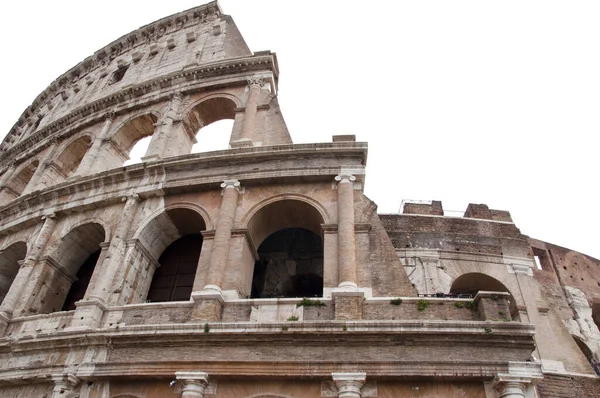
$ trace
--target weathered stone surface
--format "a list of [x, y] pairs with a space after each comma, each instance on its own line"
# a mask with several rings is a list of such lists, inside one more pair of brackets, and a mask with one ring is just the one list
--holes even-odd
[[[54, 81], [21, 116], [0, 148], [0, 396], [75, 396], [92, 398], [124, 396], [307, 397], [333, 396], [430, 396], [493, 397], [510, 387], [530, 394], [543, 369], [549, 384], [540, 383], [540, 395], [547, 396], [550, 386], [575, 373], [582, 381], [574, 387], [589, 395], [593, 388], [593, 367], [599, 360], [600, 263], [596, 259], [523, 236], [506, 212], [471, 203], [462, 217], [445, 217], [441, 202], [406, 202], [401, 215], [377, 215], [377, 206], [363, 194], [368, 146], [351, 135], [335, 136], [331, 143], [293, 144], [277, 101], [279, 70], [274, 52], [251, 52], [231, 18], [212, 2], [144, 26], [105, 47]], [[221, 119], [233, 119], [228, 149], [190, 154], [200, 129]], [[135, 142], [147, 137], [151, 140], [141, 164], [123, 166]], [[540, 257], [542, 270], [536, 268], [532, 257]]]

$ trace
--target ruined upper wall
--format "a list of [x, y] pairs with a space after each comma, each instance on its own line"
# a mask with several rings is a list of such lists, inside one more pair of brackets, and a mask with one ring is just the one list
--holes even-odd
[[[231, 17], [223, 15], [218, 3], [214, 1], [210, 3], [164, 18], [128, 34], [102, 48], [58, 78], [36, 98], [20, 117], [0, 146], [0, 161], [19, 151], [17, 147], [29, 148], [36, 140], [20, 146], [26, 139], [40, 134], [44, 136], [51, 135], [52, 128], [59, 122], [64, 129], [65, 119], [73, 119], [72, 112], [90, 113], [114, 102], [112, 97], [135, 91], [134, 97], [148, 92], [147, 88], [140, 89], [140, 84], [149, 82], [159, 88], [166, 83], [160, 80], [166, 76], [225, 60], [253, 56]], [[234, 72], [233, 66], [222, 67]], [[270, 67], [276, 74], [276, 64]], [[215, 69], [206, 75], [215, 74]]]

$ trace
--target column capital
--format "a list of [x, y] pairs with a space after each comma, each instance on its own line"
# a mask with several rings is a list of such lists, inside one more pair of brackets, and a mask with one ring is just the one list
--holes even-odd
[[237, 189], [239, 191], [241, 184], [239, 180], [233, 179], [231, 180], [224, 180], [223, 183], [220, 184], [220, 187], [224, 189], [233, 188]]
[[116, 115], [115, 111], [109, 111], [104, 114], [105, 121], [106, 120], [113, 121]]
[[80, 379], [74, 375], [69, 373], [70, 374], [53, 374], [50, 376], [55, 386], [54, 385], [53, 393], [52, 397], [69, 396], [68, 394], [65, 394], [65, 392], [70, 392], [80, 381]]
[[52, 212], [52, 213], [47, 214], [41, 217], [41, 220], [44, 221], [48, 219], [55, 219], [56, 217], [56, 213]]
[[366, 373], [362, 372], [351, 373], [341, 372], [335, 372], [331, 374], [335, 385], [338, 390], [338, 397], [358, 398], [362, 397], [361, 390], [364, 385], [366, 381]]
[[541, 364], [537, 362], [509, 362], [509, 368], [507, 373], [501, 373], [497, 374], [493, 381], [494, 387], [500, 392], [499, 396], [502, 398], [519, 398], [524, 397], [528, 386], [534, 386], [544, 378], [541, 371]]
[[200, 398], [204, 397], [205, 388], [208, 384], [208, 373], [204, 372], [196, 371], [180, 371], [175, 373], [177, 383], [183, 397], [187, 398], [195, 397]]
[[247, 84], [249, 88], [257, 87], [261, 89], [264, 84], [264, 80], [262, 76], [253, 76], [248, 78], [247, 79]]
[[131, 201], [139, 202], [140, 200], [140, 196], [136, 193], [132, 191], [133, 192], [130, 192], [124, 196], [123, 196], [121, 200], [122, 202]]
[[336, 181], [339, 183], [350, 183], [355, 181], [356, 179], [357, 178], [353, 175], [348, 173], [341, 173], [335, 177], [335, 181]]

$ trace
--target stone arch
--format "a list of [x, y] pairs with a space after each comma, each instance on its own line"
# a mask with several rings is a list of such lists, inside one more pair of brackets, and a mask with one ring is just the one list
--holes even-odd
[[[153, 111], [145, 111], [130, 117], [118, 126], [111, 135], [111, 140], [123, 154], [129, 154], [136, 142], [143, 138], [153, 135], [157, 121], [159, 120], [159, 115]], [[123, 157], [123, 161], [128, 160], [128, 155]]]
[[112, 229], [110, 225], [104, 220], [100, 218], [96, 217], [85, 217], [63, 228], [64, 233], [61, 234], [60, 239], [61, 240], [52, 247], [46, 252], [53, 252], [61, 243], [62, 239], [66, 237], [69, 233], [80, 227], [84, 226], [88, 224], [98, 224], [103, 230], [107, 241], [112, 235]]
[[[203, 242], [203, 237], [201, 232], [206, 230], [206, 220], [198, 207], [183, 203], [179, 203], [171, 206], [155, 215], [140, 228], [135, 239], [139, 245], [129, 257], [153, 265], [153, 270], [149, 274], [148, 280], [143, 284], [145, 291], [137, 293], [138, 297], [144, 296], [150, 301], [176, 301], [189, 300], [192, 290]], [[135, 269], [142, 269], [136, 265]]]
[[26, 243], [19, 241], [9, 245], [0, 251], [0, 303], [2, 302], [17, 274], [20, 267], [20, 262], [25, 259], [27, 252], [27, 247]]
[[582, 352], [590, 364], [593, 366], [595, 362], [594, 353], [593, 351], [581, 337], [571, 334], [572, 337], [576, 343], [578, 347]]
[[47, 265], [40, 279], [44, 282], [39, 290], [37, 307], [41, 313], [45, 313], [60, 310], [71, 310], [75, 308], [75, 303], [83, 298], [90, 283], [92, 275], [101, 253], [101, 245], [106, 239], [106, 232], [103, 226], [97, 222], [85, 222], [71, 228], [60, 240], [57, 246], [45, 260]]
[[488, 291], [505, 292], [510, 294], [509, 305], [512, 317], [515, 318], [518, 314], [515, 297], [512, 293], [502, 282], [495, 278], [486, 274], [478, 272], [468, 272], [454, 279], [450, 288], [450, 294], [470, 294], [474, 296], [480, 291]]
[[[208, 212], [205, 208], [198, 204], [193, 202], [178, 202], [170, 204], [165, 207], [165, 211], [176, 209], [188, 209], [193, 211], [199, 213], [203, 220], [205, 224], [205, 230], [213, 230], [214, 226], [213, 222]], [[161, 213], [163, 211], [155, 212], [155, 216]]]
[[[228, 119], [234, 121], [236, 114], [235, 109], [241, 106], [238, 98], [232, 95], [223, 93], [209, 95], [191, 105], [183, 114], [183, 126], [189, 136], [196, 137], [197, 146], [191, 150], [203, 152], [207, 150], [202, 148], [203, 140], [200, 135], [203, 128], [216, 122]], [[228, 137], [225, 137], [227, 144], [230, 140], [231, 130]]]
[[257, 246], [258, 258], [254, 265], [251, 292], [251, 297], [257, 298], [274, 297], [290, 297], [323, 296], [323, 246], [321, 226], [324, 222], [323, 218], [319, 210], [305, 201], [294, 199], [273, 200], [253, 213], [247, 225], [250, 235]]
[[[319, 202], [305, 195], [297, 194], [284, 194], [282, 195], [274, 196], [262, 201], [251, 208], [242, 219], [240, 224], [245, 228], [250, 229], [250, 222], [260, 210], [271, 204], [281, 201], [296, 201], [303, 202], [315, 209], [319, 214], [323, 224], [329, 224], [333, 222], [324, 206]], [[261, 243], [255, 241], [256, 246]], [[320, 234], [320, 227], [319, 229], [318, 228]]]
[[63, 176], [67, 178], [74, 174], [86, 153], [93, 140], [91, 133], [85, 133], [75, 137], [63, 144], [59, 151], [56, 152], [60, 154], [54, 159], [54, 165]]
[[33, 176], [39, 165], [39, 159], [33, 159], [26, 162], [21, 165], [14, 171], [7, 184], [2, 191], [2, 195], [0, 195], [0, 199], [4, 199], [6, 197], [12, 199], [19, 197], [25, 190]]

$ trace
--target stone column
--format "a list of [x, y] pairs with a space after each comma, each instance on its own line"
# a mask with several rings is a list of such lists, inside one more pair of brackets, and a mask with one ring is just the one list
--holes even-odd
[[248, 95], [245, 107], [244, 116], [241, 129], [241, 136], [236, 145], [232, 142], [232, 146], [243, 146], [243, 144], [247, 144], [251, 146], [255, 135], [255, 124], [258, 105], [263, 84], [263, 78], [257, 76], [247, 79], [248, 87]]
[[12, 283], [0, 307], [0, 335], [3, 334], [9, 321], [12, 317], [16, 305], [22, 298], [22, 293], [29, 280], [32, 271], [48, 243], [57, 222], [55, 215], [53, 213], [41, 218], [45, 222], [37, 235], [35, 241]]
[[204, 372], [194, 371], [183, 371], [175, 373], [177, 381], [181, 389], [181, 398], [203, 398], [205, 389], [208, 383], [208, 374]]
[[51, 142], [51, 145], [41, 161], [39, 163], [29, 182], [27, 184], [22, 193], [22, 195], [32, 192], [38, 189], [38, 185], [45, 171], [47, 166], [52, 162], [56, 149], [58, 145], [58, 140], [54, 137]]
[[231, 237], [240, 189], [240, 182], [237, 180], [226, 180], [220, 185], [223, 189], [222, 194], [223, 197], [219, 212], [212, 249], [209, 268], [206, 280], [206, 284], [203, 290], [220, 292], [221, 290], [224, 273], [226, 268], [230, 245]]
[[72, 374], [52, 374], [51, 378], [54, 384], [54, 386], [51, 398], [65, 398], [70, 397], [74, 387], [80, 382], [79, 378], [78, 378]]
[[126, 240], [141, 197], [132, 191], [129, 195], [123, 197], [122, 200], [125, 204], [116, 228], [110, 241], [110, 245], [105, 260], [101, 266], [99, 275], [104, 275], [101, 280], [94, 284], [92, 291], [87, 295], [89, 300], [97, 300], [102, 303], [106, 302], [111, 291], [123, 282], [124, 276], [118, 271], [127, 269], [122, 263], [127, 248], [127, 244]]
[[93, 173], [93, 166], [100, 150], [103, 144], [106, 140], [108, 136], [115, 117], [115, 112], [108, 112], [105, 116], [104, 124], [100, 133], [96, 137], [90, 148], [85, 155], [77, 169], [74, 175], [85, 175]]
[[339, 288], [357, 289], [356, 254], [354, 224], [354, 201], [353, 182], [357, 178], [350, 174], [340, 174], [334, 178], [338, 183], [338, 196], [337, 200], [338, 216], [338, 268]]
[[335, 385], [338, 391], [336, 396], [339, 398], [361, 398], [362, 396], [361, 390], [365, 383], [366, 379], [366, 373], [362, 372], [360, 373], [332, 373], [332, 377]]
[[142, 159], [144, 161], [158, 160], [165, 157], [164, 153], [167, 145], [169, 136], [173, 135], [173, 125], [177, 122], [181, 120], [181, 109], [183, 102], [183, 98], [180, 93], [176, 93], [171, 98], [152, 136], [150, 143], [146, 152]]

